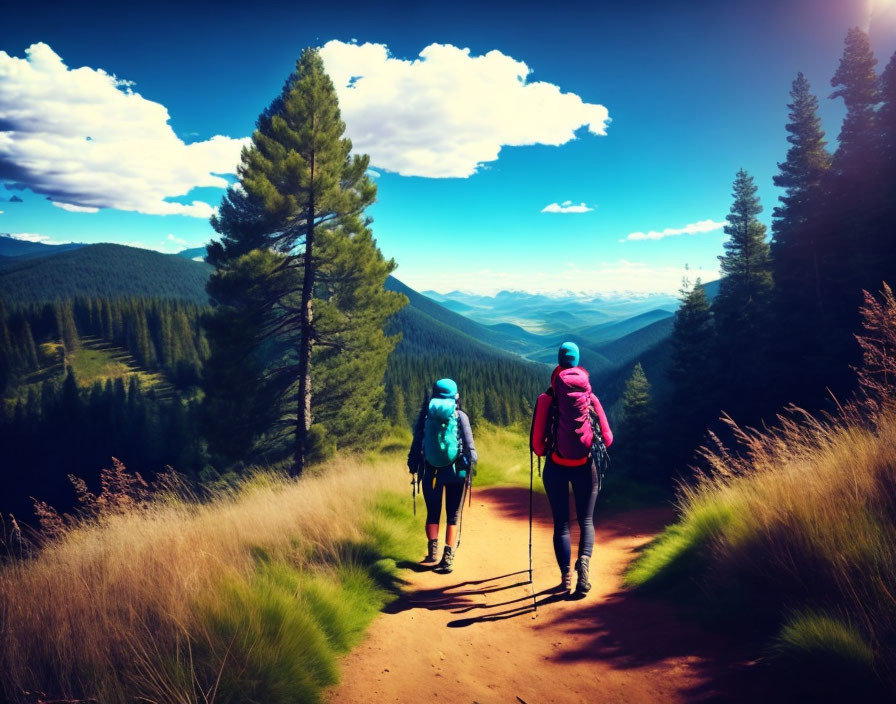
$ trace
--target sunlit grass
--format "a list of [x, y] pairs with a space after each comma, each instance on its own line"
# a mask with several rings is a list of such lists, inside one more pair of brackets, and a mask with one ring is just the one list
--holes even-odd
[[417, 535], [408, 500], [391, 494], [404, 485], [393, 461], [361, 462], [349, 458], [331, 462], [323, 474], [298, 481], [263, 473], [200, 504], [171, 496], [155, 500], [147, 508], [108, 516], [96, 522], [77, 525], [27, 563], [11, 563], [0, 570], [0, 690], [8, 701], [25, 701], [23, 691], [44, 691], [60, 697], [94, 697], [103, 702], [161, 701], [170, 702], [316, 701], [322, 688], [337, 679], [336, 656], [356, 642], [364, 628], [394, 592], [396, 560], [409, 559]]
[[98, 349], [80, 348], [67, 356], [67, 362], [71, 367], [80, 386], [90, 386], [97, 381], [114, 380], [119, 378], [126, 379], [131, 372], [130, 367], [122, 362], [115, 359], [108, 350]]
[[[491, 486], [512, 486], [529, 488], [530, 479], [529, 428], [520, 424], [508, 427], [499, 427], [482, 421], [477, 427], [475, 439], [480, 458], [474, 481], [475, 485], [484, 487]], [[534, 490], [544, 494], [543, 484], [537, 475], [537, 468], [533, 484]]]

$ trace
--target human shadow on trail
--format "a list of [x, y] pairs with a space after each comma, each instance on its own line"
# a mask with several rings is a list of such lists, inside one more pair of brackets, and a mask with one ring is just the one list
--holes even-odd
[[494, 608], [515, 603], [522, 602], [520, 606], [497, 612], [484, 614], [476, 617], [453, 620], [446, 625], [450, 628], [462, 628], [481, 623], [485, 623], [505, 620], [528, 614], [535, 614], [538, 606], [543, 606], [569, 599], [568, 593], [558, 593], [555, 588], [551, 588], [535, 594], [534, 603], [532, 594], [502, 604], [486, 605], [477, 605], [483, 608]]
[[[422, 609], [444, 611], [455, 613], [464, 613], [478, 609], [494, 609], [528, 600], [531, 604], [526, 608], [531, 608], [532, 594], [497, 603], [484, 603], [480, 599], [485, 596], [523, 587], [530, 584], [528, 579], [516, 579], [509, 581], [507, 579], [529, 574], [527, 569], [509, 573], [483, 579], [458, 582], [430, 589], [424, 589], [403, 594], [384, 609], [385, 613], [394, 614], [413, 609]], [[474, 622], [498, 619], [487, 619], [481, 617], [467, 621]]]

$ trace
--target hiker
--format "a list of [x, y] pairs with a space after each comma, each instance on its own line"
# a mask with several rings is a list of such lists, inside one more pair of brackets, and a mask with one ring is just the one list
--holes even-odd
[[467, 486], [472, 481], [472, 473], [478, 460], [468, 415], [459, 407], [457, 385], [453, 380], [445, 378], [435, 382], [430, 399], [424, 403], [417, 421], [408, 460], [408, 469], [421, 484], [427, 511], [425, 530], [428, 541], [428, 553], [423, 563], [434, 563], [438, 558], [440, 517], [444, 493], [447, 523], [444, 553], [436, 569], [447, 573], [452, 571], [458, 533], [458, 525]]
[[589, 570], [594, 541], [593, 514], [599, 488], [600, 441], [608, 448], [614, 439], [603, 409], [592, 389], [587, 371], [579, 365], [579, 349], [575, 343], [565, 341], [558, 350], [558, 366], [553, 370], [550, 388], [537, 399], [529, 445], [536, 455], [546, 457], [543, 478], [554, 522], [553, 546], [561, 577], [560, 588], [568, 592], [571, 588], [570, 560], [571, 556], [570, 533], [569, 488], [571, 484], [580, 532], [577, 560], [574, 565], [578, 577], [574, 593], [583, 597], [590, 589]]

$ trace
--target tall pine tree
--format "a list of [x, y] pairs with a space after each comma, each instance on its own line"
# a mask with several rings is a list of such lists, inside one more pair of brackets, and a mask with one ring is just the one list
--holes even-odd
[[[242, 285], [258, 316], [252, 328], [253, 352], [266, 368], [254, 371], [264, 376], [267, 400], [292, 400], [294, 417], [293, 471], [299, 475], [304, 468], [312, 417], [312, 355], [315, 344], [326, 348], [320, 359], [359, 351], [361, 342], [352, 347], [346, 338], [363, 339], [375, 353], [367, 357], [363, 383], [354, 385], [362, 371], [358, 368], [341, 378], [356, 391], [329, 395], [336, 402], [381, 403], [383, 367], [377, 365], [390, 344], [384, 341], [377, 307], [390, 314], [402, 304], [401, 296], [381, 291], [383, 282], [395, 264], [385, 262], [367, 230], [363, 210], [375, 200], [376, 187], [367, 176], [368, 156], [351, 155], [351, 141], [344, 137], [336, 93], [316, 49], [305, 49], [280, 95], [259, 117], [251, 145], [244, 150], [238, 171], [241, 186], [229, 189], [212, 224], [222, 239], [208, 246], [208, 261], [218, 268], [209, 285], [210, 292], [228, 290], [222, 316], [240, 315]], [[367, 254], [354, 262], [340, 259], [341, 285], [321, 280], [327, 258], [340, 257], [359, 245]], [[247, 266], [240, 259], [262, 249], [270, 255]], [[360, 302], [366, 292], [366, 314], [352, 315], [351, 302]], [[322, 321], [315, 321], [315, 306], [321, 309]], [[210, 393], [226, 392], [212, 385]]]
[[766, 227], [757, 218], [762, 210], [753, 178], [742, 168], [737, 174], [733, 186], [733, 201], [724, 230], [730, 238], [724, 243], [725, 255], [719, 257], [722, 275], [718, 294], [712, 305], [718, 349], [718, 364], [725, 372], [720, 378], [722, 396], [729, 412], [737, 417], [746, 414], [752, 419], [764, 394], [766, 372], [764, 368], [769, 342], [769, 305], [773, 287], [769, 249], [766, 239]]
[[[896, 191], [896, 51], [881, 74], [880, 87], [881, 106], [877, 114], [877, 120], [881, 166], [880, 177], [877, 193], [879, 219], [876, 230], [876, 248], [880, 253], [880, 268], [876, 273], [875, 279], [885, 280], [892, 286], [896, 286], [896, 199], [894, 195]], [[877, 290], [877, 283], [872, 290]]]
[[710, 305], [700, 278], [692, 287], [686, 278], [680, 291], [681, 303], [676, 313], [671, 338], [671, 354], [666, 373], [672, 385], [663, 413], [664, 454], [669, 460], [669, 467], [674, 471], [690, 460], [701, 441], [707, 427], [718, 416], [717, 387], [718, 373], [715, 355], [716, 346], [714, 325]]
[[647, 479], [655, 478], [657, 457], [657, 437], [656, 416], [651, 395], [651, 387], [639, 361], [626, 383], [622, 399], [622, 415], [619, 430], [616, 434], [619, 446], [615, 459], [621, 466], [623, 470], [632, 476]]
[[880, 101], [879, 84], [875, 69], [877, 63], [867, 34], [858, 27], [848, 31], [841, 61], [831, 81], [835, 89], [830, 98], [842, 98], [846, 111], [833, 160], [829, 188], [836, 195], [828, 222], [836, 236], [831, 236], [832, 278], [839, 288], [832, 301], [832, 308], [835, 339], [842, 340], [858, 354], [852, 335], [859, 327], [858, 310], [863, 301], [861, 292], [863, 288], [878, 289], [880, 282], [873, 280], [881, 252], [875, 247], [874, 204], [880, 169], [879, 141], [876, 132], [876, 107]]
[[[818, 112], [818, 99], [811, 93], [809, 81], [799, 72], [792, 85], [787, 138], [790, 145], [784, 162], [778, 164], [779, 172], [774, 178], [775, 185], [784, 189], [779, 205], [773, 211], [772, 265], [775, 285], [773, 310], [774, 324], [772, 369], [780, 397], [775, 401], [782, 402], [806, 398], [809, 389], [818, 387], [817, 381], [822, 369], [823, 348], [828, 346], [823, 334], [825, 302], [831, 298], [829, 240], [838, 234], [830, 231], [825, 210], [827, 177], [831, 162]], [[801, 373], [793, 374], [797, 364], [801, 365]], [[798, 382], [804, 388], [795, 388]]]

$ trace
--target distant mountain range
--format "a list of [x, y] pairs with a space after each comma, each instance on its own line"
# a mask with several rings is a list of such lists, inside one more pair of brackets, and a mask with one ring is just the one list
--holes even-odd
[[0, 233], [0, 258], [17, 257], [44, 256], [49, 253], [56, 253], [76, 249], [85, 245], [77, 243], [73, 243], [58, 245], [47, 245], [42, 243], [26, 241], [15, 238], [8, 234]]
[[[402, 333], [402, 354], [417, 356], [432, 355], [434, 343], [442, 356], [471, 356], [508, 364], [555, 363], [557, 344], [566, 339], [579, 343], [583, 361], [610, 404], [616, 401], [634, 362], [642, 361], [651, 381], [661, 389], [664, 383], [663, 373], [677, 299], [658, 295], [631, 298], [564, 296], [557, 297], [506, 291], [490, 297], [458, 292], [423, 295], [390, 276], [385, 288], [406, 294], [410, 304], [393, 319], [391, 329]], [[205, 253], [202, 247], [172, 255], [115, 244], [92, 244], [46, 245], [0, 236], [0, 295], [9, 306], [83, 295], [102, 297], [129, 296], [163, 297], [207, 303], [205, 284], [213, 267], [196, 259]], [[706, 286], [710, 298], [718, 291], [718, 281]]]
[[554, 295], [535, 294], [516, 291], [502, 291], [492, 297], [459, 291], [454, 291], [444, 294], [426, 290], [425, 295], [451, 309], [484, 324], [508, 323], [516, 325], [534, 334], [543, 335], [563, 334], [621, 320], [652, 311], [664, 311], [671, 315], [677, 307], [678, 301], [675, 297], [664, 294], [602, 296], [586, 296], [569, 293]]

